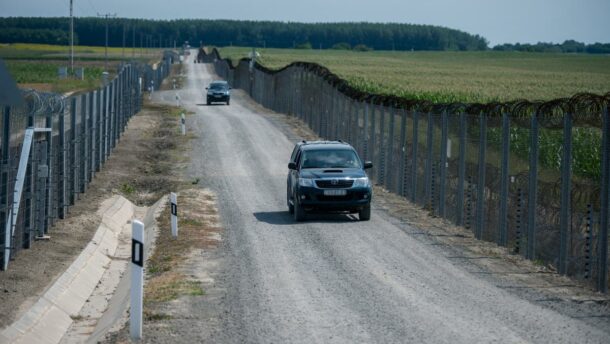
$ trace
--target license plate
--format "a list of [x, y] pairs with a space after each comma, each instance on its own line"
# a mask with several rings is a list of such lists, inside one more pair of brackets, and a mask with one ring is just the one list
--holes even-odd
[[347, 191], [342, 189], [333, 189], [329, 190], [324, 190], [324, 195], [327, 196], [345, 196], [347, 193]]

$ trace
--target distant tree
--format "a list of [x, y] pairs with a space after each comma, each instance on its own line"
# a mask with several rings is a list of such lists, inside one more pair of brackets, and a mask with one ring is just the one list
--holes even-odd
[[294, 47], [297, 49], [312, 49], [312, 44], [309, 42], [305, 42], [303, 43], [298, 44]]
[[332, 45], [331, 49], [342, 50], [351, 50], [351, 46], [349, 43], [345, 42], [341, 42]]
[[373, 50], [373, 49], [369, 47], [364, 44], [358, 44], [353, 47], [354, 52], [355, 51], [362, 52], [370, 51]]

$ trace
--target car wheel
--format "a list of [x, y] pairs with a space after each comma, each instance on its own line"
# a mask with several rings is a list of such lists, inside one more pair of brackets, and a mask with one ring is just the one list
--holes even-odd
[[210, 103], [212, 102], [208, 101], [205, 103], [209, 106], [212, 104]]
[[369, 221], [370, 219], [371, 213], [371, 209], [370, 204], [368, 204], [359, 211], [359, 220], [362, 221]]
[[298, 202], [295, 197], [293, 208], [293, 213], [295, 221], [300, 222], [305, 220], [305, 212], [303, 208]]
[[287, 197], [287, 201], [288, 209], [290, 214], [294, 214], [294, 205], [290, 203], [290, 199], [288, 195]]
[[230, 105], [230, 100], [227, 100], [226, 105]]

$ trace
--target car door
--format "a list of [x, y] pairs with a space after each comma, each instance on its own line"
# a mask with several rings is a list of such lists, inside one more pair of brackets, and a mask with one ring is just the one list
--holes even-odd
[[293, 194], [294, 196], [294, 191], [297, 185], [299, 176], [300, 160], [301, 155], [301, 151], [299, 148], [297, 151], [293, 162], [297, 165], [295, 170], [290, 170], [290, 185], [289, 187], [290, 189], [289, 194], [291, 198]]

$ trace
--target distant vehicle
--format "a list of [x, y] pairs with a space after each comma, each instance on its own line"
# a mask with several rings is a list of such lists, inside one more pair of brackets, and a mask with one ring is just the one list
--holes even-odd
[[289, 171], [287, 181], [287, 204], [290, 212], [296, 221], [304, 221], [307, 212], [320, 211], [327, 211], [357, 213], [360, 221], [369, 221], [371, 213], [370, 203], [372, 196], [372, 188], [365, 170], [373, 167], [372, 162], [362, 162], [354, 148], [345, 142], [337, 141], [302, 141], [295, 145], [288, 165]]
[[230, 92], [231, 88], [227, 82], [228, 81], [213, 81], [207, 88], [206, 86], [207, 94], [206, 101], [207, 105], [211, 105], [214, 102], [223, 102], [229, 105], [230, 103]]

